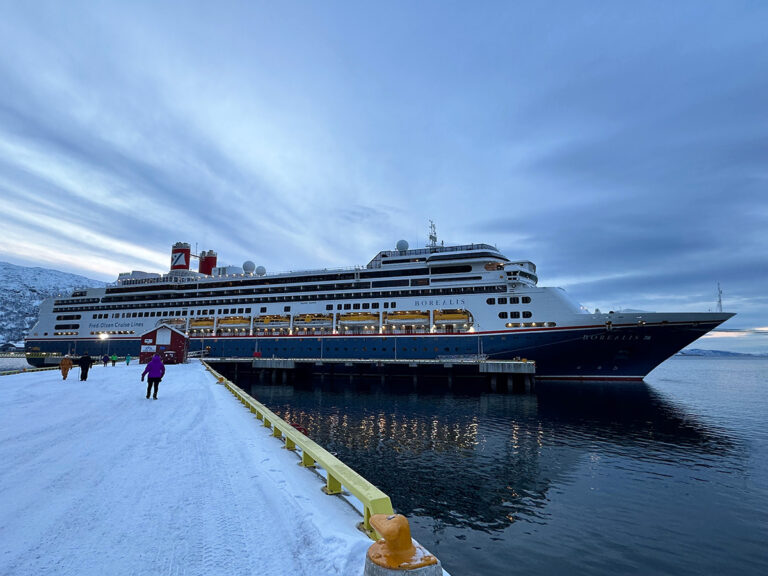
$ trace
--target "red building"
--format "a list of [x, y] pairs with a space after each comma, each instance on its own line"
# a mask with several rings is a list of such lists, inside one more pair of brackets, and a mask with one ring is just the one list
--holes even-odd
[[141, 348], [139, 360], [141, 364], [147, 363], [156, 353], [160, 354], [165, 364], [174, 364], [186, 362], [188, 347], [188, 337], [182, 332], [177, 329], [167, 325], [160, 325], [141, 335]]

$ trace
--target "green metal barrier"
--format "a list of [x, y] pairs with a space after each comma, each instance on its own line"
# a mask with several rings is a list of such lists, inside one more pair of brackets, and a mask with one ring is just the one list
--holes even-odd
[[326, 485], [322, 490], [328, 495], [342, 494], [342, 487], [359, 499], [364, 507], [363, 521], [361, 527], [371, 539], [376, 540], [380, 537], [370, 523], [370, 517], [375, 514], [384, 514], [389, 515], [394, 514], [390, 499], [387, 495], [348, 466], [271, 411], [240, 388], [210, 367], [206, 362], [201, 360], [202, 364], [244, 404], [267, 427], [271, 428], [273, 436], [284, 439], [286, 449], [295, 451], [297, 447], [301, 449], [301, 466], [314, 467], [318, 465], [326, 471]]

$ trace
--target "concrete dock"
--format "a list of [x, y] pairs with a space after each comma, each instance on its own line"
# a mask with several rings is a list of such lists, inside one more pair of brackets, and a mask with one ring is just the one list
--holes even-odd
[[536, 362], [528, 360], [493, 360], [458, 357], [434, 359], [395, 359], [317, 358], [212, 358], [205, 359], [223, 373], [234, 379], [243, 378], [261, 383], [321, 382], [332, 380], [345, 379], [357, 385], [374, 382], [383, 385], [388, 383], [407, 384], [415, 388], [423, 384], [430, 386], [442, 386], [449, 390], [454, 389], [454, 384], [468, 386], [474, 390], [495, 392], [530, 391], [535, 385]]
[[76, 367], [65, 382], [56, 370], [4, 376], [0, 379], [0, 518], [0, 573], [5, 575], [168, 574], [361, 575], [370, 539], [356, 527], [362, 516], [344, 498], [323, 494], [324, 481], [313, 472], [297, 466], [298, 456], [289, 450], [198, 363], [169, 366], [159, 388], [158, 400], [145, 399], [146, 385], [139, 378], [144, 367], [136, 364], [92, 368], [87, 381], [81, 382]]

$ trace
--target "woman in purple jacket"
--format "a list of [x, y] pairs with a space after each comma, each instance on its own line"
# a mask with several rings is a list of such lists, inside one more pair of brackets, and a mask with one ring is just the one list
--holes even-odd
[[153, 398], [157, 399], [158, 386], [165, 372], [165, 367], [159, 354], [156, 353], [147, 365], [140, 379], [144, 381], [145, 375], [148, 375], [148, 384], [146, 398], [149, 399], [151, 390], [154, 384], [154, 391]]

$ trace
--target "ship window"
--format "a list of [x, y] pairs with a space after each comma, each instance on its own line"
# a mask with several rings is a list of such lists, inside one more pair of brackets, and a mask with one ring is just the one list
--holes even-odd
[[519, 297], [511, 297], [510, 300], [510, 304], [519, 304]]
[[396, 302], [391, 302], [390, 304], [390, 308], [396, 308]]
[[522, 317], [525, 318], [531, 318], [532, 316], [532, 312], [528, 311], [525, 311], [522, 313]]
[[353, 309], [358, 310], [360, 309], [360, 303], [357, 303], [353, 304]]
[[376, 303], [372, 303], [371, 307], [373, 308], [371, 309], [378, 309], [379, 307], [379, 303], [375, 302]]
[[522, 303], [530, 303], [532, 298], [525, 296], [523, 297], [522, 298]]
[[251, 311], [251, 308], [246, 308], [245, 311], [245, 313], [249, 313], [250, 315]]
[[496, 300], [495, 298], [488, 298], [486, 301], [486, 302], [488, 305], [492, 305], [495, 304]]
[[520, 312], [518, 311], [514, 311], [510, 312], [510, 318], [520, 318]]
[[156, 315], [156, 311], [155, 313], [154, 311], [150, 313], [150, 317], [155, 317]]
[[499, 299], [498, 297], [497, 303], [502, 305], [507, 304], [507, 298], [505, 297], [500, 297]]
[[260, 307], [260, 313], [265, 313], [267, 311], [267, 307]]
[[368, 309], [370, 308], [370, 304], [368, 303], [363, 303], [362, 305], [362, 309]]
[[503, 312], [499, 312], [498, 317], [504, 319], [505, 319], [509, 316], [508, 315], [506, 311], [501, 311]]
[[389, 308], [389, 304], [388, 302], [384, 302], [383, 304], [384, 308]]
[[327, 304], [329, 305], [326, 305], [325, 309], [328, 310], [333, 310], [333, 305], [331, 304]]

